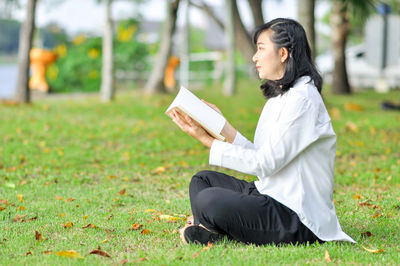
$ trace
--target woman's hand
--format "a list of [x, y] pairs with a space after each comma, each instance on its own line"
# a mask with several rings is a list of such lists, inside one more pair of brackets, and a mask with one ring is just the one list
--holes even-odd
[[202, 99], [201, 100], [201, 101], [208, 105], [210, 107], [223, 116], [222, 112], [221, 112], [217, 106], [206, 101]]
[[[232, 143], [236, 137], [237, 131], [227, 120], [226, 122], [221, 132], [221, 133], [226, 139], [229, 143]], [[222, 113], [217, 106], [206, 101], [202, 99], [203, 102], [205, 103], [217, 112], [223, 115]]]
[[189, 135], [197, 139], [201, 142], [206, 146], [210, 148], [211, 148], [213, 142], [215, 138], [214, 138], [207, 133], [197, 122], [192, 119], [187, 115], [183, 117], [178, 111], [174, 110], [172, 110], [169, 114], [175, 124], [177, 124], [180, 129]]

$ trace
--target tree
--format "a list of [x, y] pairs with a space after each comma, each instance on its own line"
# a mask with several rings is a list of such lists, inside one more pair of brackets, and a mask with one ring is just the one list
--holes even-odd
[[149, 79], [146, 85], [145, 91], [146, 93], [163, 92], [167, 92], [167, 91], [164, 85], [164, 76], [165, 70], [167, 66], [169, 57], [170, 58], [173, 39], [173, 35], [175, 31], [177, 15], [180, 0], [167, 0], [167, 15], [162, 34], [161, 38], [160, 45], [152, 71]]
[[315, 35], [314, 20], [315, 21], [314, 11], [315, 7], [315, 0], [298, 0], [298, 13], [297, 11], [298, 19], [299, 23], [304, 27], [308, 39], [312, 54], [313, 59], [314, 58], [316, 54]]
[[351, 94], [351, 89], [349, 83], [346, 66], [346, 60], [345, 49], [350, 27], [349, 18], [349, 14], [353, 13], [358, 15], [358, 17], [365, 18], [373, 10], [374, 6], [375, 0], [332, 0], [332, 11], [330, 21], [331, 21], [332, 35], [332, 40], [334, 59], [334, 65], [332, 87], [334, 93], [339, 94]]
[[[249, 64], [253, 64], [252, 59], [253, 54], [254, 56], [255, 51], [255, 47], [252, 42], [252, 39], [250, 35], [247, 31], [242, 22], [237, 5], [236, 0], [231, 0], [233, 6], [232, 8], [234, 24], [235, 31], [234, 38], [235, 45]], [[221, 27], [221, 29], [225, 30], [224, 24], [221, 20], [204, 1], [199, 0], [197, 1], [191, 1], [191, 4], [196, 7], [201, 9], [212, 19]], [[259, 9], [262, 10], [261, 1], [256, 1], [254, 5], [259, 3]]]
[[102, 75], [100, 93], [100, 97], [102, 102], [107, 102], [111, 101], [114, 97], [115, 89], [114, 72], [113, 55], [113, 29], [111, 15], [111, 8], [113, 0], [105, 0], [105, 25], [103, 38], [102, 55]]
[[229, 0], [225, 0], [227, 8], [226, 21], [226, 29], [227, 51], [228, 57], [226, 71], [226, 77], [224, 87], [224, 93], [227, 95], [232, 95], [235, 91], [236, 78], [235, 75], [235, 67], [234, 52], [235, 48], [234, 37], [235, 33], [234, 32], [235, 26], [233, 22], [234, 18], [233, 17], [234, 7], [233, 2], [236, 1]]
[[32, 44], [33, 35], [35, 28], [35, 12], [37, 0], [28, 0], [27, 4], [26, 13], [26, 17], [20, 31], [20, 36], [18, 56], [18, 70], [16, 86], [15, 95], [16, 100], [21, 103], [29, 103], [30, 101], [29, 81], [30, 51]]
[[264, 24], [263, 10], [262, 5], [263, 0], [248, 0], [249, 5], [251, 10], [254, 21], [254, 26], [257, 27], [263, 24]]

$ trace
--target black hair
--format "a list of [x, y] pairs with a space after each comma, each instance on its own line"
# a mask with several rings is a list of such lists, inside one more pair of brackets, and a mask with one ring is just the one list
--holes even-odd
[[297, 21], [286, 18], [278, 18], [258, 27], [255, 32], [253, 38], [254, 45], [255, 43], [256, 45], [259, 35], [263, 32], [270, 29], [274, 32], [271, 36], [271, 40], [275, 45], [278, 50], [283, 47], [287, 49], [289, 53], [289, 57], [284, 66], [284, 76], [278, 80], [266, 80], [260, 87], [265, 97], [269, 98], [284, 94], [286, 92], [292, 87], [297, 79], [303, 76], [309, 76], [320, 93], [321, 93], [323, 81], [315, 66], [311, 56], [311, 51], [304, 28]]

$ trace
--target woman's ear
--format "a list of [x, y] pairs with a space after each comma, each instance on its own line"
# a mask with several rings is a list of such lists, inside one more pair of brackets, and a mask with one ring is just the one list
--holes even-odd
[[289, 53], [287, 48], [285, 47], [283, 47], [279, 49], [279, 54], [281, 62], [282, 63], [286, 62], [287, 61], [289, 57]]

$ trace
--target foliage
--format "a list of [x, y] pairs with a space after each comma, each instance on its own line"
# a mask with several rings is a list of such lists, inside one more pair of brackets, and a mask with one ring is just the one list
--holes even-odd
[[[151, 265], [209, 265], [324, 264], [330, 261], [336, 264], [374, 264], [397, 265], [400, 259], [399, 235], [400, 221], [400, 166], [398, 144], [400, 140], [400, 113], [382, 111], [379, 105], [383, 99], [399, 99], [398, 91], [385, 94], [370, 92], [359, 93], [349, 97], [332, 95], [324, 90], [324, 97], [338, 137], [334, 202], [343, 229], [359, 243], [353, 245], [341, 242], [299, 246], [285, 245], [279, 247], [246, 245], [226, 240], [206, 248], [194, 245], [186, 246], [179, 240], [178, 229], [183, 226], [190, 211], [188, 187], [192, 175], [201, 169], [214, 169], [248, 180], [255, 178], [225, 169], [208, 166], [208, 150], [179, 130], [164, 113], [174, 95], [147, 96], [136, 91], [118, 94], [115, 102], [108, 105], [100, 104], [96, 96], [87, 98], [39, 99], [33, 105], [11, 106], [1, 105], [0, 142], [0, 265], [44, 264], [48, 265], [145, 263]], [[244, 80], [239, 85], [238, 94], [228, 98], [222, 95], [221, 84], [195, 92], [198, 96], [217, 104], [228, 118], [243, 134], [251, 139], [264, 103], [256, 81]], [[362, 247], [371, 250], [384, 251], [380, 253], [372, 253]]]
[[16, 53], [18, 50], [19, 31], [21, 24], [21, 23], [15, 20], [7, 19], [0, 19], [0, 27], [1, 31], [0, 38], [0, 53], [8, 54], [12, 53]]
[[[47, 75], [47, 79], [53, 91], [59, 92], [84, 91], [98, 91], [100, 86], [101, 78], [102, 52], [102, 39], [99, 37], [88, 37], [85, 35], [80, 35], [74, 38], [72, 42], [55, 46], [54, 51], [58, 56], [58, 60], [48, 68]], [[138, 24], [135, 20], [122, 21], [118, 24], [117, 33], [114, 39], [114, 65], [117, 70], [134, 71], [140, 72], [144, 70], [146, 65], [145, 61], [147, 53], [146, 46], [142, 43], [136, 40], [136, 35]]]

